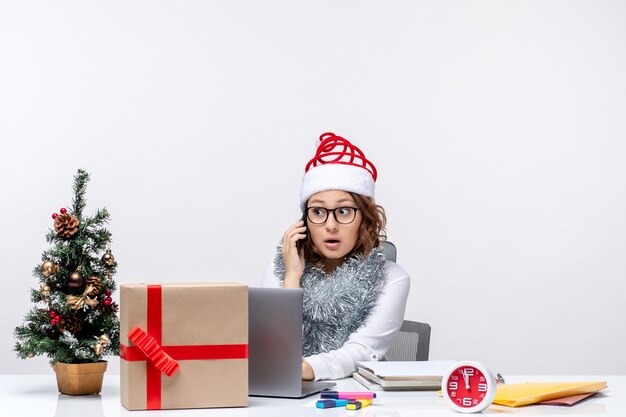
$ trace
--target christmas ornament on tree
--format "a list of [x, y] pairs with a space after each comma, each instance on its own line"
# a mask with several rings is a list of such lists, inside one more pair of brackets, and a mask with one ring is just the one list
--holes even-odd
[[73, 236], [78, 232], [78, 228], [80, 221], [74, 216], [62, 210], [62, 214], [55, 217], [54, 222], [54, 227], [57, 233], [60, 237], [69, 238]]
[[72, 205], [52, 215], [53, 225], [46, 237], [50, 246], [42, 255], [42, 259], [33, 272], [39, 283], [31, 293], [31, 300], [37, 303], [45, 302], [46, 308], [35, 307], [25, 316], [23, 324], [15, 328], [15, 350], [21, 359], [42, 355], [48, 356], [57, 376], [61, 392], [74, 395], [99, 393], [101, 386], [85, 388], [79, 384], [65, 381], [75, 373], [66, 371], [67, 364], [100, 368], [103, 373], [107, 363], [102, 361], [102, 355], [119, 355], [119, 321], [117, 316], [118, 306], [111, 298], [117, 286], [112, 278], [116, 271], [117, 265], [111, 253], [111, 234], [106, 228], [110, 215], [105, 208], [99, 209], [91, 216], [84, 215], [86, 187], [90, 177], [84, 170], [78, 170], [74, 180]]
[[98, 276], [94, 275], [92, 275], [85, 281], [85, 285], [87, 286], [91, 286], [94, 288], [91, 292], [91, 294], [95, 296], [101, 292], [103, 291], [104, 285], [102, 281]]
[[104, 334], [99, 337], [99, 343], [103, 344], [101, 345], [106, 345], [110, 344], [110, 338], [105, 334]]
[[42, 298], [43, 301], [45, 302], [49, 302], [48, 296], [49, 296], [51, 290], [49, 285], [45, 284], [42, 284], [40, 287], [40, 291]]
[[46, 276], [55, 275], [58, 271], [58, 265], [57, 265], [50, 261], [45, 261], [41, 266], [41, 271], [45, 277]]
[[94, 351], [99, 355], [101, 354], [103, 350], [106, 345], [110, 344], [110, 339], [107, 334], [102, 334], [99, 338], [97, 343], [94, 346]]
[[112, 266], [115, 261], [115, 259], [110, 248], [108, 248], [102, 258], [102, 262], [106, 265], [108, 266]]
[[61, 332], [65, 332], [66, 331], [74, 335], [78, 334], [82, 329], [82, 323], [79, 317], [75, 313], [71, 313], [62, 316], [59, 321], [58, 325]]
[[100, 312], [105, 315], [108, 314], [115, 314], [119, 311], [119, 307], [117, 303], [113, 302], [108, 305], [101, 303], [97, 307]]
[[50, 324], [51, 326], [55, 326], [58, 325], [61, 319], [61, 316], [56, 313], [57, 312], [52, 311], [51, 310], [49, 314], [50, 318]]
[[81, 296], [77, 296], [69, 295], [66, 298], [66, 303], [70, 308], [75, 310], [82, 309], [83, 305], [87, 305], [91, 307], [94, 307], [98, 305], [99, 301], [94, 299], [88, 298], [88, 297], [94, 290], [93, 286], [88, 286], [85, 290]]
[[68, 280], [68, 287], [71, 288], [78, 288], [82, 287], [83, 283], [83, 281], [82, 277], [80, 273], [76, 271], [71, 274]]

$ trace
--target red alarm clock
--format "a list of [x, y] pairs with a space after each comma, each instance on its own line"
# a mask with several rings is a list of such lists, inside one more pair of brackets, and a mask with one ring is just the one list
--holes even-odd
[[462, 361], [456, 363], [447, 370], [442, 379], [442, 389], [444, 398], [447, 404], [453, 409], [458, 412], [465, 413], [471, 413], [480, 412], [488, 407], [493, 402], [496, 391], [496, 380], [493, 374], [485, 367], [479, 363], [471, 361]]

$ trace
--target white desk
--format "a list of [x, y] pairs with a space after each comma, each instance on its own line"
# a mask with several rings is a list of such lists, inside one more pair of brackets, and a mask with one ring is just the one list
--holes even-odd
[[[145, 411], [130, 412], [121, 406], [119, 398], [119, 375], [106, 375], [101, 395], [76, 397], [57, 394], [55, 376], [52, 372], [48, 375], [0, 375], [0, 415], [10, 417], [32, 416], [45, 417], [70, 417], [163, 416], [172, 417], [176, 416], [194, 417], [198, 416], [251, 417], [362, 417], [463, 416], [448, 409], [437, 392], [379, 392], [374, 405], [361, 410], [349, 411], [344, 408], [316, 409], [314, 405], [319, 395], [297, 400], [251, 397], [248, 408]], [[561, 416], [626, 416], [626, 375], [614, 376], [505, 376], [508, 383], [551, 381], [592, 381], [605, 380], [609, 383], [605, 394], [598, 394], [573, 407], [543, 406], [531, 406], [514, 408], [492, 405], [482, 414]], [[338, 380], [338, 390], [363, 391], [363, 387], [352, 379]]]

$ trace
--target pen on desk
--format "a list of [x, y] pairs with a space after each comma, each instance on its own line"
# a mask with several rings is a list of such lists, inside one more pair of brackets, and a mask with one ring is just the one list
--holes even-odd
[[316, 402], [316, 408], [320, 408], [322, 409], [329, 408], [340, 407], [344, 406], [348, 404], [349, 400], [345, 399], [321, 399]]
[[320, 394], [321, 398], [340, 399], [371, 399], [376, 398], [376, 393], [370, 392], [343, 392], [327, 390], [328, 391], [321, 391]]
[[357, 400], [350, 400], [346, 405], [346, 409], [351, 410], [356, 410], [367, 407], [368, 406], [372, 404], [372, 400], [370, 399], [359, 399]]

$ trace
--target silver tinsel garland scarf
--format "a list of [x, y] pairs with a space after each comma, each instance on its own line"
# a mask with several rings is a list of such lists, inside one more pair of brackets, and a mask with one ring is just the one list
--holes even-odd
[[[348, 337], [362, 325], [375, 306], [385, 280], [384, 264], [385, 258], [381, 249], [375, 248], [363, 261], [356, 256], [348, 259], [334, 271], [330, 273], [306, 263], [301, 281], [303, 292], [303, 355], [309, 356], [338, 349], [347, 341]], [[278, 246], [274, 264], [274, 274], [279, 278], [282, 286], [284, 279], [284, 265], [281, 246]]]

